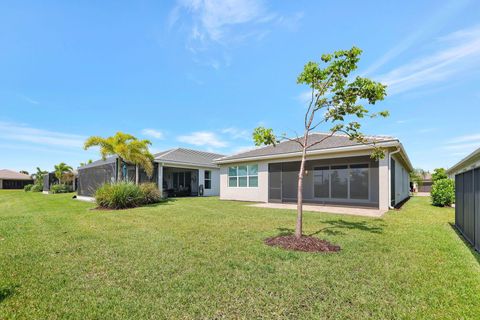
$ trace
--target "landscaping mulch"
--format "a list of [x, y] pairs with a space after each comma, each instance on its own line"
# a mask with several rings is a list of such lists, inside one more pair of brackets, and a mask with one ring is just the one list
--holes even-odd
[[287, 236], [278, 236], [265, 239], [264, 243], [270, 246], [280, 247], [289, 250], [307, 252], [337, 252], [341, 250], [340, 246], [332, 244], [325, 240], [310, 236], [302, 236], [299, 240], [293, 235], [289, 235]]

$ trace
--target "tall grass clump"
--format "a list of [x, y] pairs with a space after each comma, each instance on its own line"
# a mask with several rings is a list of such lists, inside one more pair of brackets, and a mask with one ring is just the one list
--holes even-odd
[[112, 183], [105, 184], [98, 188], [95, 194], [95, 199], [97, 204], [100, 208], [113, 209], [120, 209], [131, 208], [139, 206], [143, 204], [143, 194], [140, 187], [131, 182], [118, 182]]

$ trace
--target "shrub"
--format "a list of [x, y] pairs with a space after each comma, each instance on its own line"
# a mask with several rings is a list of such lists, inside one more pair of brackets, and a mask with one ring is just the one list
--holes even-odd
[[43, 186], [40, 184], [35, 184], [31, 187], [31, 191], [34, 192], [42, 192], [43, 190]]
[[31, 190], [33, 186], [33, 184], [28, 184], [24, 186], [24, 191], [27, 191], [25, 192], [30, 191], [31, 191]]
[[436, 206], [451, 206], [455, 199], [455, 194], [454, 181], [451, 179], [442, 179], [435, 181], [432, 187], [431, 194], [432, 200], [432, 204]]
[[154, 183], [144, 183], [139, 186], [143, 196], [143, 204], [147, 204], [158, 203], [161, 199], [161, 195], [159, 190], [156, 184]]
[[72, 192], [72, 189], [70, 185], [62, 184], [54, 184], [56, 185], [52, 185], [51, 190], [50, 188], [51, 193], [55, 194]]
[[120, 209], [131, 208], [136, 207], [143, 204], [143, 194], [140, 187], [130, 182], [116, 182], [118, 183], [105, 184], [98, 188], [95, 194], [95, 199], [98, 206], [102, 208], [111, 209]]

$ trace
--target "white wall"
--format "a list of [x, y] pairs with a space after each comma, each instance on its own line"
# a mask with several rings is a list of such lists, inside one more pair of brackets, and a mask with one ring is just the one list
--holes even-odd
[[230, 166], [241, 165], [246, 163], [236, 163], [221, 165], [220, 170], [220, 199], [225, 200], [251, 201], [256, 202], [268, 202], [268, 163], [264, 161], [262, 162], [248, 162], [249, 165], [258, 164], [258, 187], [228, 187], [228, 169]]
[[213, 169], [207, 168], [209, 169], [199, 169], [199, 185], [204, 185], [205, 187], [205, 180], [204, 182], [205, 172], [206, 170], [211, 172], [211, 189], [205, 189], [204, 187], [204, 196], [216, 196], [220, 195], [220, 169]]

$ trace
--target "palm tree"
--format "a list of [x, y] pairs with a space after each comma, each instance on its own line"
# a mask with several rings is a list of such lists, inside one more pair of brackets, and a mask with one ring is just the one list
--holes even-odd
[[117, 176], [119, 181], [124, 180], [122, 168], [124, 163], [129, 163], [137, 165], [143, 168], [150, 178], [153, 174], [153, 163], [154, 157], [149, 151], [148, 147], [152, 143], [148, 140], [139, 140], [132, 135], [120, 132], [118, 132], [113, 136], [105, 138], [97, 136], [93, 136], [87, 139], [84, 145], [85, 150], [93, 146], [97, 146], [100, 147], [100, 153], [104, 161], [108, 155], [116, 155], [118, 159]]
[[34, 179], [36, 184], [42, 184], [43, 182], [43, 178], [47, 173], [48, 175], [48, 171], [43, 170], [38, 167], [36, 167], [36, 173], [32, 174], [32, 176]]
[[63, 162], [59, 164], [54, 166], [55, 171], [55, 175], [59, 181], [60, 185], [62, 183], [63, 179], [64, 173], [69, 172], [70, 172], [74, 169]]

